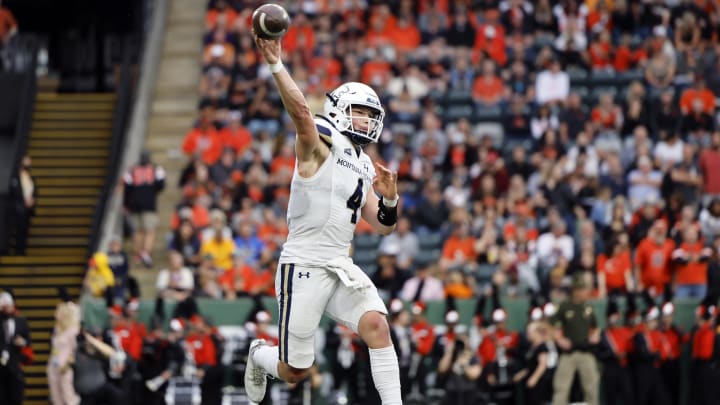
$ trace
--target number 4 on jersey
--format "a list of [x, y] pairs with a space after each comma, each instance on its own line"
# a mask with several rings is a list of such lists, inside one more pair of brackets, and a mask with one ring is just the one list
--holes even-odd
[[351, 218], [351, 224], [357, 224], [357, 210], [361, 207], [363, 195], [363, 182], [362, 178], [358, 178], [358, 184], [355, 190], [352, 194], [347, 201], [347, 207], [353, 211]]

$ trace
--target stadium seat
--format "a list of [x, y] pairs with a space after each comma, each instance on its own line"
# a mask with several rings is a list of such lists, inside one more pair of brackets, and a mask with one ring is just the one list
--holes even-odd
[[485, 122], [499, 122], [502, 118], [502, 109], [498, 106], [493, 106], [489, 107], [485, 106], [477, 106], [473, 115], [472, 120], [474, 123]]
[[379, 245], [381, 239], [379, 235], [375, 234], [360, 234], [355, 237], [354, 242], [356, 250], [375, 250]]
[[468, 105], [473, 103], [472, 95], [471, 92], [464, 90], [457, 90], [453, 89], [448, 91], [442, 101], [445, 106]]
[[475, 277], [478, 283], [483, 284], [491, 281], [493, 275], [497, 269], [496, 265], [487, 264], [479, 265], [475, 273]]
[[571, 92], [576, 93], [582, 98], [584, 99], [588, 97], [590, 92], [591, 91], [587, 88], [589, 87], [581, 86], [572, 86], [570, 90]]
[[422, 249], [414, 259], [415, 264], [418, 266], [423, 267], [438, 261], [442, 253], [440, 249], [428, 250]]
[[587, 83], [588, 75], [587, 70], [572, 67], [567, 70], [570, 80], [572, 86], [579, 85], [583, 85]]
[[590, 76], [590, 84], [593, 86], [613, 86], [618, 83], [618, 79], [614, 72], [610, 72], [603, 70], [598, 70], [592, 72]]
[[362, 268], [369, 265], [375, 265], [377, 261], [377, 249], [359, 249], [354, 251], [353, 256], [353, 260], [356, 264]]
[[439, 249], [442, 247], [443, 239], [441, 233], [433, 233], [429, 234], [422, 234], [418, 235], [418, 239], [420, 250], [428, 250]]
[[445, 122], [453, 122], [458, 120], [462, 118], [470, 119], [473, 114], [473, 109], [471, 105], [453, 105], [445, 108], [443, 116]]

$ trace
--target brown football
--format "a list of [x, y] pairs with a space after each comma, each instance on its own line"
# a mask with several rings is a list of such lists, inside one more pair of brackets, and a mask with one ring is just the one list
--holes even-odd
[[258, 37], [266, 39], [275, 39], [280, 38], [287, 32], [290, 22], [290, 17], [284, 8], [276, 4], [264, 4], [255, 10], [252, 17], [252, 22], [254, 31]]

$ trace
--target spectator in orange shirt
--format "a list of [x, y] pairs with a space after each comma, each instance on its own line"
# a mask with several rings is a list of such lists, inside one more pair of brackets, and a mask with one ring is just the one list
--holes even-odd
[[293, 145], [287, 142], [280, 148], [278, 155], [272, 160], [270, 167], [270, 173], [275, 174], [279, 172], [284, 168], [288, 170], [292, 173], [295, 168], [295, 155]]
[[242, 115], [240, 111], [231, 111], [228, 115], [228, 124], [220, 131], [219, 136], [220, 144], [222, 149], [229, 147], [235, 151], [236, 156], [242, 157], [244, 154], [252, 144], [253, 140], [249, 130], [242, 125], [241, 121]]
[[672, 256], [674, 267], [676, 290], [676, 298], [701, 298], [705, 297], [707, 290], [707, 277], [708, 261], [712, 253], [711, 249], [705, 247], [702, 240], [700, 240], [697, 227], [689, 226], [683, 230], [683, 240], [679, 247], [673, 251]]
[[608, 295], [615, 295], [622, 294], [631, 289], [632, 283], [632, 266], [630, 252], [627, 246], [623, 246], [617, 238], [608, 244], [606, 252], [599, 255], [597, 259], [598, 287], [600, 297], [605, 297]]
[[218, 281], [224, 293], [225, 299], [230, 300], [236, 299], [244, 289], [245, 283], [245, 274], [253, 270], [245, 262], [243, 256], [239, 251], [233, 252], [232, 261], [233, 265], [227, 269], [218, 277]]
[[183, 151], [187, 154], [193, 156], [197, 156], [201, 158], [203, 162], [210, 166], [214, 164], [219, 158], [222, 150], [220, 136], [208, 117], [202, 117], [198, 126], [194, 128], [187, 133], [182, 146]]
[[635, 278], [639, 281], [638, 288], [640, 290], [650, 289], [650, 292], [655, 295], [661, 294], [666, 283], [670, 282], [671, 278], [671, 256], [675, 246], [674, 242], [666, 237], [667, 233], [667, 226], [664, 220], [656, 220], [647, 237], [640, 242], [636, 251], [635, 258]]
[[468, 299], [472, 298], [474, 294], [473, 281], [474, 280], [471, 276], [467, 275], [460, 271], [457, 270], [450, 272], [444, 289], [447, 297], [453, 297], [456, 299]]
[[710, 114], [713, 114], [715, 110], [715, 96], [712, 91], [707, 88], [705, 81], [702, 77], [697, 77], [694, 86], [683, 91], [680, 100], [680, 106], [682, 113], [686, 115], [691, 113], [693, 110], [693, 105], [696, 100], [701, 100], [703, 107], [703, 112]]
[[291, 54], [296, 50], [300, 50], [304, 52], [308, 61], [315, 47], [315, 34], [313, 28], [305, 14], [301, 12], [294, 16], [292, 23], [282, 40], [282, 49], [289, 54]]
[[218, 0], [213, 8], [210, 9], [206, 14], [205, 20], [206, 26], [206, 31], [214, 30], [218, 25], [222, 25], [226, 27], [231, 27], [235, 24], [235, 20], [238, 15], [236, 11], [229, 7], [226, 0]]
[[206, 67], [210, 65], [222, 66], [227, 69], [231, 69], [235, 60], [235, 48], [227, 40], [225, 30], [217, 30], [214, 35], [213, 42], [206, 46], [203, 53], [203, 65]]
[[319, 55], [312, 59], [310, 65], [311, 73], [323, 77], [329, 77], [338, 81], [342, 73], [342, 65], [336, 57], [334, 53], [335, 51], [331, 43], [321, 44], [319, 51]]
[[414, 22], [409, 16], [399, 16], [396, 25], [389, 32], [390, 38], [397, 49], [404, 52], [411, 51], [417, 48], [421, 42], [421, 34]]
[[506, 93], [505, 85], [495, 72], [495, 66], [493, 62], [487, 59], [483, 64], [482, 70], [482, 74], [474, 80], [472, 95], [475, 102], [483, 106], [495, 106], [505, 101]]
[[455, 268], [461, 268], [471, 263], [475, 259], [476, 255], [474, 247], [475, 243], [475, 238], [469, 234], [469, 223], [462, 222], [455, 225], [451, 235], [445, 242], [443, 246], [440, 262], [440, 268], [445, 271]]
[[377, 87], [384, 86], [390, 78], [391, 74], [391, 66], [382, 55], [378, 49], [373, 49], [371, 52], [371, 57], [362, 67], [360, 80], [364, 83], [368, 83], [369, 85]]

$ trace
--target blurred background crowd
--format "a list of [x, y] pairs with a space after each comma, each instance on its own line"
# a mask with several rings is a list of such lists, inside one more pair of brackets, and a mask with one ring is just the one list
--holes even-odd
[[[400, 216], [396, 232], [382, 239], [360, 222], [351, 256], [369, 273], [388, 303], [411, 398], [434, 398], [455, 404], [473, 400], [514, 403], [519, 386], [526, 387], [525, 403], [550, 401], [553, 393], [552, 372], [561, 357], [577, 350], [617, 367], [620, 382], [633, 382], [623, 403], [644, 403], [648, 395], [673, 390], [656, 401], [680, 401], [680, 385], [671, 385], [683, 344], [694, 360], [692, 384], [716, 377], [715, 306], [720, 295], [720, 138], [716, 102], [720, 86], [720, 7], [711, 0], [417, 1], [283, 1], [293, 20], [282, 42], [285, 64], [315, 113], [321, 113], [326, 93], [347, 80], [370, 84], [382, 98], [387, 114], [381, 141], [364, 149], [372, 158], [399, 172]], [[250, 20], [257, 1], [212, 0], [207, 8], [197, 120], [180, 145], [188, 160], [178, 184], [165, 184], [165, 173], [147, 153], [123, 178], [132, 250], [126, 255], [121, 240], [112, 241], [110, 251], [93, 256], [85, 283], [89, 296], [107, 297], [116, 338], [104, 349], [126, 353], [140, 366], [147, 356], [164, 365], [143, 376], [149, 396], [164, 400], [169, 380], [183, 386], [170, 376], [186, 376], [190, 393], [202, 384], [203, 403], [215, 403], [235, 358], [229, 344], [259, 334], [274, 335], [261, 298], [274, 296], [274, 276], [280, 247], [287, 235], [286, 212], [294, 163], [294, 127], [284, 111], [270, 73], [253, 44]], [[346, 330], [329, 325], [318, 349], [324, 370], [300, 388], [276, 384], [275, 400], [302, 401], [303, 392], [350, 387], [351, 402], [375, 404], [367, 392], [369, 373], [353, 373], [368, 366], [358, 339]], [[134, 333], [132, 302], [140, 295], [128, 269], [136, 264], [153, 268], [153, 242], [167, 244], [167, 268], [159, 271], [154, 288], [160, 301], [178, 302], [166, 336], [157, 323]], [[194, 299], [234, 300], [249, 296], [258, 303], [246, 325], [223, 334], [200, 315]], [[424, 302], [449, 300], [493, 301], [490, 313], [482, 307], [474, 324], [435, 328], [423, 319]], [[595, 298], [609, 298], [607, 314], [593, 314], [571, 350], [563, 349], [556, 332], [577, 326], [544, 302], [580, 304]], [[536, 304], [526, 331], [507, 331], [500, 297], [531, 297]], [[694, 331], [677, 332], [672, 325], [673, 308], [663, 305], [677, 298], [699, 303]], [[164, 187], [180, 187], [183, 193], [172, 218], [158, 218], [155, 201]], [[600, 377], [581, 368], [574, 396], [585, 399]], [[594, 334], [605, 315], [624, 332]], [[172, 234], [154, 235], [159, 221], [171, 221]], [[718, 393], [690, 389], [704, 401], [718, 400]], [[458, 323], [449, 303], [445, 323]], [[394, 304], [396, 298], [410, 306], [409, 314]], [[628, 309], [622, 322], [615, 300]], [[183, 374], [188, 358], [198, 367]], [[631, 303], [642, 297], [642, 313]]]

